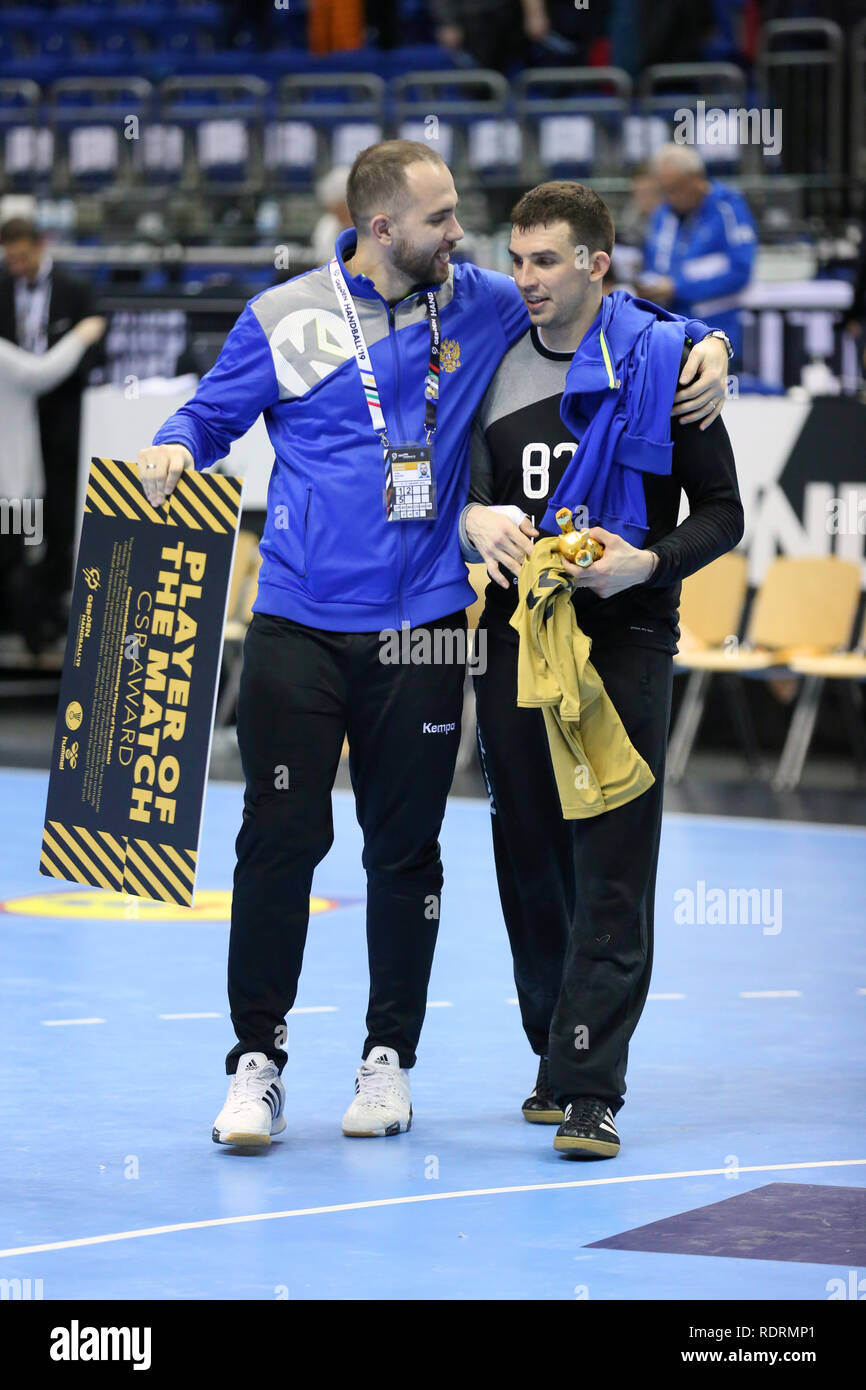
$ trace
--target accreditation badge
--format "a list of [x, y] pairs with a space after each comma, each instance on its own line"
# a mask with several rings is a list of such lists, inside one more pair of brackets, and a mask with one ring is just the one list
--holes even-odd
[[433, 453], [431, 445], [405, 444], [385, 447], [385, 478], [384, 497], [386, 521], [433, 520], [437, 514]]
[[242, 479], [185, 470], [160, 508], [146, 499], [135, 463], [98, 457], [91, 461], [75, 576], [39, 863], [40, 874], [140, 898], [192, 907], [228, 592], [240, 514]]

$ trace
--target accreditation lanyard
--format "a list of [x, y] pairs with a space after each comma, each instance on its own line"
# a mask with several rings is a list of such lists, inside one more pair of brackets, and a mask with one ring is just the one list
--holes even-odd
[[431, 439], [437, 427], [440, 351], [440, 318], [435, 293], [431, 290], [425, 294], [430, 332], [430, 354], [424, 389], [425, 401], [424, 427], [426, 436], [424, 444], [415, 442], [392, 445], [389, 440], [378, 388], [370, 356], [352, 297], [339, 262], [335, 256], [329, 267], [332, 282], [350, 337], [373, 428], [382, 443], [385, 468], [383, 497], [387, 521], [430, 520], [436, 517], [436, 490]]

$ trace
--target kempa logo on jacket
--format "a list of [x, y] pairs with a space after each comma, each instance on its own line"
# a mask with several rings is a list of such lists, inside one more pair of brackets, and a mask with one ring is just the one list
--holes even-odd
[[456, 731], [456, 722], [437, 724], [425, 721], [422, 727], [424, 733], [447, 733]]

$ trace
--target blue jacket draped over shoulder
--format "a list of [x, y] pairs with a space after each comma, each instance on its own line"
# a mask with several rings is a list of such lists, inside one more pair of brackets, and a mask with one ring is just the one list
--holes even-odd
[[579, 444], [544, 512], [540, 530], [558, 534], [555, 512], [561, 507], [586, 508], [587, 526], [599, 526], [616, 533], [635, 546], [642, 547], [648, 531], [643, 473], [670, 475], [672, 465], [671, 412], [686, 336], [695, 341], [707, 334], [706, 324], [678, 316], [620, 290], [603, 297], [599, 312], [576, 351], [568, 372], [559, 415]]

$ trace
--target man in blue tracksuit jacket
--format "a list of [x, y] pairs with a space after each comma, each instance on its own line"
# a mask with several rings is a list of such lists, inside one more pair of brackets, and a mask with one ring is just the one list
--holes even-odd
[[[263, 412], [274, 452], [258, 592], [245, 642], [237, 730], [246, 784], [234, 879], [228, 986], [237, 1043], [225, 1061], [232, 1083], [212, 1135], [218, 1143], [267, 1144], [283, 1127], [285, 1018], [295, 999], [307, 930], [312, 873], [332, 844], [331, 792], [346, 735], [357, 813], [364, 835], [370, 987], [366, 1041], [343, 1133], [361, 1136], [403, 1133], [412, 1122], [408, 1070], [415, 1062], [438, 923], [442, 876], [438, 837], [459, 743], [465, 664], [466, 608], [474, 599], [458, 541], [458, 520], [468, 492], [468, 446], [472, 418], [503, 354], [527, 329], [528, 313], [511, 278], [449, 261], [461, 236], [453, 180], [442, 159], [422, 143], [391, 140], [361, 152], [349, 177], [348, 201], [355, 225], [338, 238], [335, 261], [255, 296], [244, 310], [194, 397], [168, 420], [138, 459], [147, 497], [159, 506], [185, 467], [208, 468]], [[727, 363], [725, 349], [710, 340], [694, 350], [702, 371], [681, 394], [693, 418], [715, 411]], [[426, 631], [433, 660], [393, 660], [400, 630]]]
[[742, 329], [738, 307], [742, 291], [751, 279], [757, 246], [755, 228], [747, 203], [739, 192], [707, 179], [703, 161], [693, 148], [673, 144], [662, 147], [652, 162], [663, 198], [652, 216], [647, 233], [639, 292], [682, 316], [704, 320], [725, 331], [734, 348], [733, 366], [741, 365]]

